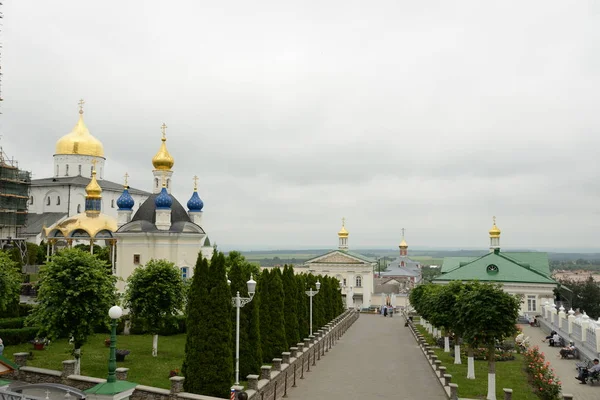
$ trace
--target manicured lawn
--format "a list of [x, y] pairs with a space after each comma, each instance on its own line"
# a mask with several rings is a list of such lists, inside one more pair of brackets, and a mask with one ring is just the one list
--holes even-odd
[[[462, 360], [462, 364], [454, 365], [454, 349], [451, 347], [451, 353], [445, 353], [442, 349], [435, 347], [434, 350], [438, 358], [447, 369], [446, 373], [452, 375], [452, 382], [458, 385], [458, 393], [460, 398], [485, 399], [487, 394], [487, 377], [488, 365], [487, 361], [475, 361], [475, 380], [467, 379], [467, 360], [465, 356]], [[515, 354], [515, 361], [508, 361], [496, 362], [496, 395], [499, 400], [504, 398], [503, 388], [509, 388], [513, 390], [513, 398], [523, 400], [534, 400], [539, 399], [533, 392], [528, 382], [526, 373], [524, 369], [523, 358], [521, 354]], [[417, 329], [429, 340], [434, 338], [429, 335], [424, 327], [417, 325]]]
[[[186, 335], [181, 334], [170, 336], [160, 336], [158, 343], [158, 357], [152, 357], [152, 335], [119, 335], [117, 339], [117, 348], [131, 350], [130, 354], [125, 357], [125, 362], [117, 362], [117, 367], [124, 367], [129, 368], [128, 380], [140, 384], [165, 388], [170, 388], [169, 372], [174, 369], [181, 369], [183, 361]], [[4, 351], [4, 355], [12, 359], [13, 353], [22, 352], [33, 352], [34, 359], [28, 361], [28, 366], [58, 370], [62, 370], [62, 361], [72, 359], [71, 353], [73, 348], [66, 340], [58, 340], [40, 351], [33, 350], [33, 346], [29, 343], [14, 346], [8, 345]], [[89, 338], [88, 343], [82, 347], [81, 375], [106, 378], [107, 374], [109, 348], [105, 347], [104, 340], [110, 336], [106, 334], [97, 334]]]

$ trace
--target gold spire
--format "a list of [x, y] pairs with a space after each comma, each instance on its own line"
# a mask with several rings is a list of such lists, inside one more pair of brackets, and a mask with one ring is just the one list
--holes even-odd
[[58, 140], [56, 144], [55, 154], [76, 155], [87, 155], [97, 157], [104, 157], [103, 144], [97, 139], [91, 135], [83, 120], [83, 106], [85, 103], [83, 99], [78, 102], [79, 108], [79, 120], [73, 129], [69, 134], [65, 135]]
[[124, 189], [128, 189], [129, 188], [128, 183], [128, 178], [129, 176], [127, 172], [126, 172], [124, 176]]
[[341, 237], [348, 237], [349, 233], [346, 229], [345, 226], [345, 218], [342, 218], [342, 227], [340, 231], [338, 232], [338, 236]]
[[161, 127], [162, 137], [161, 139], [162, 143], [160, 148], [152, 160], [153, 165], [156, 170], [170, 171], [174, 164], [174, 160], [168, 151], [166, 145], [166, 130], [167, 126], [163, 123]]
[[493, 238], [500, 237], [501, 231], [496, 225], [496, 218], [494, 215], [493, 220], [493, 225], [489, 232], [490, 238]]
[[194, 183], [194, 192], [197, 192], [197, 185], [198, 179], [199, 179], [197, 175], [194, 175], [193, 179]]
[[407, 248], [408, 246], [408, 245], [405, 240], [404, 235], [405, 237], [405, 230], [406, 229], [402, 228], [402, 238], [401, 242], [399, 246], [401, 248]]
[[91, 199], [100, 199], [101, 197], [102, 190], [96, 179], [96, 171], [95, 167], [96, 163], [96, 159], [92, 160], [93, 167], [92, 172], [92, 176], [91, 180], [87, 186], [86, 187], [86, 191], [87, 195], [86, 198]]

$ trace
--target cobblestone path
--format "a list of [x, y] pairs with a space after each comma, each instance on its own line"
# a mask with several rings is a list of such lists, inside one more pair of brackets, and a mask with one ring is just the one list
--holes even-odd
[[404, 319], [397, 314], [392, 318], [377, 315], [361, 314], [361, 316], [334, 347], [305, 375], [305, 379], [299, 382], [297, 387], [288, 391], [288, 398], [295, 400], [329, 400], [333, 399], [356, 400], [384, 399], [407, 400], [421, 399], [432, 400], [447, 400], [444, 391], [434, 375], [432, 370], [409, 330], [404, 327]]

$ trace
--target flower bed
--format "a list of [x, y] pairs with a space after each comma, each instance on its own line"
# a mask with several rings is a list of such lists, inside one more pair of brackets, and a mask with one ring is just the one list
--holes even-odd
[[553, 370], [550, 366], [549, 362], [545, 360], [544, 353], [539, 351], [539, 346], [534, 346], [526, 351], [524, 354], [525, 365], [530, 381], [530, 382], [539, 398], [546, 400], [558, 400], [561, 389], [561, 382], [557, 380]]
[[[496, 349], [495, 354], [495, 361], [501, 362], [502, 361], [511, 361], [515, 359], [514, 352], [510, 351]], [[474, 360], [487, 360], [488, 350], [484, 348], [473, 349]], [[468, 355], [467, 349], [461, 348], [461, 356], [466, 358]]]

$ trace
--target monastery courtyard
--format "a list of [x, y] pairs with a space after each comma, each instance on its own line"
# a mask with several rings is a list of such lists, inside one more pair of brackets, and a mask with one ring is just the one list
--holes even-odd
[[305, 373], [306, 381], [288, 392], [288, 398], [293, 399], [327, 400], [336, 398], [349, 400], [388, 399], [418, 399], [439, 400], [446, 399], [445, 393], [408, 328], [404, 327], [404, 319], [398, 314], [391, 318], [378, 315], [362, 314], [336, 345], [334, 351], [329, 352], [315, 367], [319, 374]]

